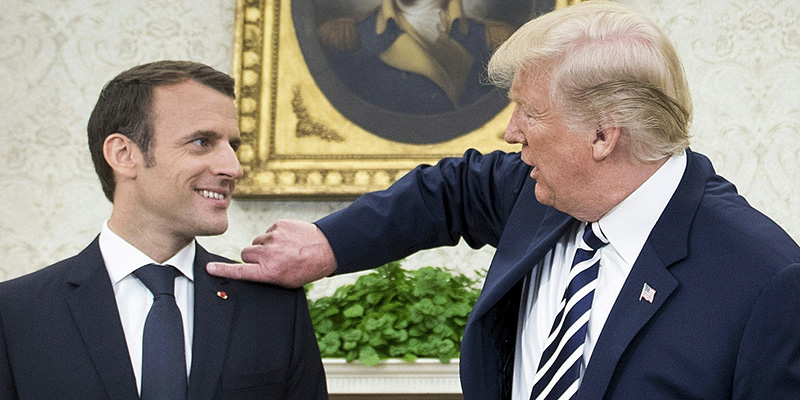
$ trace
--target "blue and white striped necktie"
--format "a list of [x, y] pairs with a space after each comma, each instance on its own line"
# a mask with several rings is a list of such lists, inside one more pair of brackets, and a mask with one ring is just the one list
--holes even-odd
[[591, 224], [587, 224], [575, 255], [569, 275], [569, 282], [550, 332], [535, 376], [533, 389], [530, 396], [530, 400], [573, 399], [578, 389], [581, 364], [586, 335], [599, 267], [600, 255], [597, 250], [608, 243], [595, 236]]

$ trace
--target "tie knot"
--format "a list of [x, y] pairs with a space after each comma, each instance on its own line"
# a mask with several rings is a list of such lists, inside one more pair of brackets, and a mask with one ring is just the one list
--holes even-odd
[[133, 274], [150, 290], [154, 297], [165, 294], [174, 297], [174, 279], [180, 273], [175, 267], [168, 265], [148, 264], [136, 270]]
[[583, 236], [583, 241], [593, 250], [591, 251], [596, 251], [600, 248], [608, 244], [608, 240], [602, 235], [599, 236], [595, 234], [592, 228], [593, 224], [592, 223], [588, 223], [585, 228]]

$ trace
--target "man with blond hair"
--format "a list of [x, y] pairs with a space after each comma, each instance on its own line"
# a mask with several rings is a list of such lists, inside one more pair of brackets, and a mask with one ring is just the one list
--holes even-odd
[[779, 226], [747, 204], [732, 184], [716, 174], [708, 158], [688, 149], [692, 106], [686, 79], [672, 44], [652, 22], [614, 2], [589, 1], [529, 21], [495, 52], [488, 67], [490, 80], [507, 88], [515, 108], [504, 137], [508, 142], [522, 145], [519, 153], [467, 151], [462, 158], [444, 159], [435, 166], [420, 166], [385, 191], [365, 195], [350, 206], [312, 224], [282, 220], [243, 251], [244, 266], [209, 264], [210, 273], [295, 286], [324, 276], [370, 268], [426, 248], [456, 244], [461, 238], [474, 248], [490, 245], [497, 249], [480, 296], [466, 325], [461, 348], [461, 381], [465, 399], [800, 399], [800, 248]]

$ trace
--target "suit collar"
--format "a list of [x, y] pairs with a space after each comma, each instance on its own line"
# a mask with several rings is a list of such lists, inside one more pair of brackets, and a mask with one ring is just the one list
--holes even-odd
[[222, 258], [209, 254], [203, 247], [198, 244], [194, 265], [195, 289], [194, 334], [192, 352], [192, 365], [189, 381], [189, 399], [196, 400], [208, 400], [212, 399], [221, 376], [230, 334], [236, 302], [236, 293], [232, 293], [228, 279], [214, 277], [208, 274], [205, 269], [206, 264], [211, 261], [218, 261]]
[[647, 241], [653, 245], [656, 252], [667, 266], [687, 256], [688, 250], [690, 229], [704, 192], [707, 178], [714, 173], [708, 159], [687, 149], [687, 162], [686, 171], [675, 193], [653, 229]]
[[74, 286], [73, 292], [67, 295], [66, 301], [97, 373], [109, 398], [118, 399], [138, 399], [138, 392], [134, 375], [111, 283], [101, 255], [97, 238], [77, 256], [72, 259], [74, 265], [67, 281]]
[[[665, 303], [680, 283], [676, 279], [667, 268], [688, 256], [689, 232], [702, 196], [708, 171], [704, 171], [703, 160], [707, 160], [687, 150], [687, 166], [678, 188], [654, 227], [621, 290], [604, 326], [590, 360], [577, 395], [577, 399], [593, 399], [606, 392], [619, 361], [635, 337]], [[640, 298], [645, 283], [656, 291], [652, 304]]]
[[630, 267], [634, 264], [653, 228], [674, 194], [685, 172], [687, 158], [684, 151], [679, 155], [670, 157], [652, 175], [627, 197], [597, 221], [602, 232], [607, 238], [612, 246]]

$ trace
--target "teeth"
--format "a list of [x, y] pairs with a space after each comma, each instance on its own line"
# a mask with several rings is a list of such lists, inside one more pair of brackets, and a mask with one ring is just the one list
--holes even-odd
[[216, 192], [205, 190], [198, 190], [197, 192], [202, 196], [206, 198], [211, 198], [221, 200], [225, 198], [226, 197], [222, 194]]

